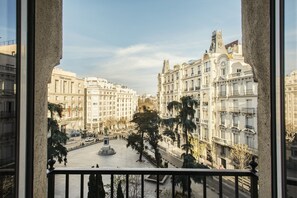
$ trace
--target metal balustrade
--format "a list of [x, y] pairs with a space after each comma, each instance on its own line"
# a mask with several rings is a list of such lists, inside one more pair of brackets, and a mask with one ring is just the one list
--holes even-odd
[[[110, 175], [110, 186], [109, 197], [114, 197], [116, 194], [115, 185], [115, 176], [120, 175], [124, 176], [126, 179], [125, 192], [127, 197], [129, 197], [129, 188], [131, 184], [129, 181], [130, 176], [139, 175], [140, 177], [140, 183], [141, 189], [139, 195], [140, 197], [144, 197], [145, 193], [145, 175], [155, 175], [156, 197], [160, 198], [160, 191], [161, 177], [166, 175], [171, 177], [171, 197], [176, 197], [176, 179], [180, 176], [185, 176], [188, 183], [190, 183], [190, 176], [199, 176], [201, 179], [201, 183], [203, 187], [203, 196], [204, 198], [208, 197], [207, 188], [210, 182], [209, 177], [218, 180], [218, 184], [215, 189], [218, 191], [219, 197], [223, 197], [226, 189], [226, 184], [231, 189], [232, 197], [238, 198], [240, 195], [239, 178], [244, 177], [248, 177], [250, 180], [250, 187], [248, 195], [254, 198], [258, 198], [258, 177], [256, 168], [258, 164], [255, 162], [255, 158], [252, 159], [254, 160], [250, 162], [251, 170], [244, 170], [200, 169], [178, 168], [119, 168], [115, 169], [107, 168], [92, 168], [88, 169], [78, 168], [60, 168], [54, 169], [52, 164], [49, 160], [50, 166], [48, 173], [48, 198], [55, 198], [56, 178], [57, 175], [65, 175], [65, 183], [63, 184], [59, 183], [59, 186], [64, 186], [65, 192], [65, 198], [69, 198], [69, 191], [75, 189], [70, 189], [70, 176], [76, 175], [80, 177], [79, 182], [79, 194], [81, 198], [83, 198], [87, 189], [85, 187], [85, 177], [91, 174], [95, 175]], [[233, 183], [228, 182], [224, 177], [233, 178]], [[186, 196], [190, 198], [193, 194], [189, 193]], [[61, 178], [60, 178], [59, 182], [61, 182]]]

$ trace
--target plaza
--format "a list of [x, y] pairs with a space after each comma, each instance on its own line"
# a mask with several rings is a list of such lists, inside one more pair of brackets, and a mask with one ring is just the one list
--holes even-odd
[[[121, 139], [111, 140], [110, 143], [111, 147], [115, 149], [116, 154], [111, 156], [102, 156], [98, 155], [98, 152], [104, 143], [100, 143], [74, 150], [68, 153], [68, 159], [67, 168], [89, 168], [98, 164], [100, 168], [114, 168], [112, 169], [121, 168], [153, 168], [155, 167], [144, 158], [144, 162], [137, 162], [139, 156], [136, 151], [126, 147], [126, 141]], [[69, 187], [71, 190], [69, 193], [69, 197], [75, 198], [80, 196], [80, 175], [74, 176], [69, 176]], [[55, 185], [55, 197], [60, 198], [65, 197], [65, 176], [61, 175], [57, 175]], [[144, 185], [145, 197], [150, 198], [156, 197], [156, 187], [155, 183], [151, 182], [145, 181]], [[169, 177], [163, 185], [160, 185], [161, 197], [171, 197], [171, 182]], [[193, 197], [202, 197], [203, 195], [202, 185], [198, 184], [192, 183]], [[109, 193], [110, 175], [106, 176], [102, 175], [103, 181], [105, 188], [105, 192]], [[133, 197], [140, 197], [141, 186], [132, 185], [130, 180], [130, 189], [133, 189], [138, 196], [130, 196]], [[87, 197], [88, 189], [88, 184], [89, 176], [85, 174], [84, 181], [84, 197]], [[207, 191], [208, 197], [218, 197], [217, 193], [208, 188]], [[54, 167], [64, 167], [64, 165], [56, 163]], [[125, 189], [125, 182], [122, 182], [122, 189]], [[176, 189], [181, 192], [181, 190], [177, 185]], [[116, 191], [117, 184], [116, 182], [114, 185]], [[105, 196], [109, 198], [109, 195]]]

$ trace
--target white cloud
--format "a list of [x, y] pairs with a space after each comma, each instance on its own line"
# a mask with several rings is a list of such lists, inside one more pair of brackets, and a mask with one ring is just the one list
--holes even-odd
[[[172, 45], [164, 45], [166, 46], [143, 44], [137, 44], [139, 45], [134, 45], [123, 48], [115, 47], [89, 47], [69, 46], [65, 46], [65, 53], [75, 59], [85, 58], [88, 62], [84, 63], [89, 67], [82, 66], [89, 69], [83, 71], [83, 75], [88, 76], [93, 76], [102, 77], [113, 82], [127, 85], [129, 87], [136, 89], [140, 94], [146, 92], [153, 94], [155, 94], [157, 90], [157, 75], [162, 69], [163, 60], [168, 59], [172, 68], [176, 64], [180, 64], [194, 58], [187, 55], [188, 54], [188, 50], [183, 51], [181, 45], [176, 46]], [[187, 48], [190, 47], [186, 45], [183, 47]]]

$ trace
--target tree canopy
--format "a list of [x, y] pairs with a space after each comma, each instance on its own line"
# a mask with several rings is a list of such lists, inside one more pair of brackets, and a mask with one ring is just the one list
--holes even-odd
[[50, 117], [48, 119], [48, 134], [49, 132], [48, 141], [48, 157], [49, 159], [52, 155], [54, 158], [57, 158], [59, 163], [63, 162], [63, 158], [66, 159], [67, 155], [67, 150], [65, 146], [66, 142], [68, 138], [65, 133], [60, 130], [60, 127], [56, 118], [61, 118], [62, 116], [63, 107], [60, 104], [48, 103], [48, 109], [50, 113]]

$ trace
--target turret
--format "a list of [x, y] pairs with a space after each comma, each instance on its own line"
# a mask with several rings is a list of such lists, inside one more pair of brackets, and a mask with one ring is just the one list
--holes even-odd
[[164, 59], [162, 72], [163, 74], [168, 72], [169, 70], [169, 60], [165, 60]]
[[211, 44], [209, 50], [210, 53], [227, 53], [223, 40], [222, 36], [222, 32], [217, 30], [212, 33], [212, 39]]

